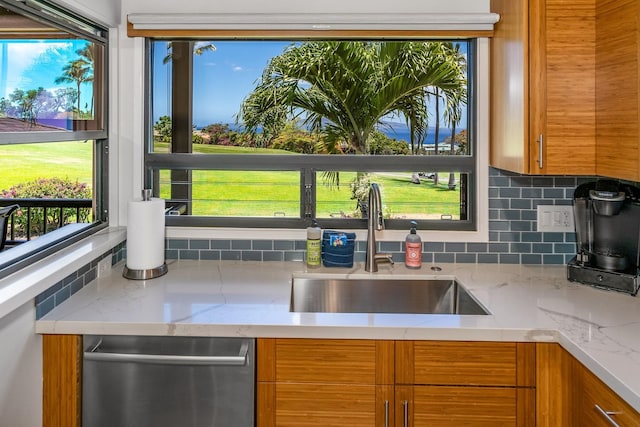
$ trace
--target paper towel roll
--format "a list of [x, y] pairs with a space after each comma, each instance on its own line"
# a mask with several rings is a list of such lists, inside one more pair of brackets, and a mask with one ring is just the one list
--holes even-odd
[[131, 270], [145, 270], [157, 268], [164, 264], [165, 237], [165, 219], [164, 215], [165, 205], [164, 199], [152, 198], [147, 201], [130, 201], [128, 205], [127, 244], [127, 254], [126, 267]]

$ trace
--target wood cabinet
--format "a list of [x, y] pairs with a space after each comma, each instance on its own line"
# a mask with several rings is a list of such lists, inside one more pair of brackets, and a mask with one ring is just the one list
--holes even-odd
[[588, 369], [556, 343], [537, 343], [536, 348], [537, 425], [541, 427], [554, 427], [558, 426], [577, 427], [585, 427], [640, 426], [640, 414], [631, 407], [619, 396], [599, 379]]
[[502, 169], [525, 174], [593, 175], [596, 170], [596, 137], [595, 12], [595, 0], [491, 0], [491, 11], [501, 14], [491, 41], [491, 98], [490, 165]]
[[392, 417], [394, 341], [349, 340], [276, 339], [257, 339], [257, 427], [294, 427], [317, 426], [327, 427], [354, 426], [386, 426]]
[[640, 3], [635, 0], [599, 0], [597, 4], [596, 39], [596, 87], [597, 171], [598, 175], [636, 181], [640, 181], [640, 73], [639, 69], [640, 57]]
[[471, 342], [335, 340], [293, 339], [259, 339], [257, 348], [258, 368], [258, 427], [309, 426], [387, 426], [406, 427], [435, 426], [535, 426], [535, 376], [534, 372], [535, 344]]
[[395, 427], [450, 426], [535, 426], [535, 345], [528, 343], [490, 342], [396, 341], [396, 368]]
[[574, 417], [576, 421], [574, 425], [578, 426], [609, 427], [617, 425], [622, 426], [640, 426], [640, 414], [633, 409], [583, 365], [576, 361], [576, 380], [578, 392], [574, 406]]

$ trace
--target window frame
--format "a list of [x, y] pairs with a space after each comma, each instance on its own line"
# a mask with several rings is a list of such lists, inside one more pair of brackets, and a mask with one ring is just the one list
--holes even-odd
[[[93, 141], [94, 145], [92, 166], [93, 170], [93, 199], [94, 221], [85, 227], [75, 224], [71, 227], [63, 227], [56, 230], [55, 235], [45, 239], [37, 239], [21, 244], [20, 249], [12, 254], [11, 249], [3, 251], [0, 255], [0, 278], [7, 276], [79, 241], [103, 229], [108, 227], [109, 173], [109, 142], [108, 135], [109, 113], [108, 83], [109, 57], [109, 32], [108, 28], [66, 9], [44, 0], [31, 0], [27, 2], [10, 2], [6, 0], [0, 0], [0, 6], [27, 18], [62, 30], [102, 46], [103, 53], [99, 73], [94, 68], [94, 77], [97, 73], [102, 79], [100, 90], [100, 118], [96, 116], [91, 122], [100, 124], [101, 129], [91, 130], [84, 130], [21, 132], [0, 132], [0, 145], [43, 144], [67, 141]], [[98, 108], [96, 100], [96, 112]]]
[[[226, 217], [179, 215], [166, 217], [166, 225], [179, 227], [264, 228], [285, 228], [302, 229], [308, 227], [313, 215], [305, 212], [303, 200], [309, 200], [315, 207], [315, 192], [308, 193], [304, 190], [310, 186], [315, 189], [316, 182], [315, 171], [329, 170], [374, 172], [420, 170], [429, 170], [435, 172], [459, 172], [468, 174], [466, 207], [469, 218], [453, 221], [431, 220], [421, 220], [421, 228], [442, 231], [481, 231], [479, 210], [478, 161], [479, 151], [477, 105], [478, 82], [476, 76], [478, 72], [478, 36], [417, 36], [412, 38], [390, 34], [377, 38], [374, 31], [371, 35], [354, 40], [406, 40], [447, 41], [462, 40], [469, 43], [470, 59], [468, 66], [469, 91], [467, 125], [469, 140], [473, 141], [469, 155], [407, 156], [365, 155], [350, 156], [330, 155], [232, 155], [193, 155], [189, 153], [153, 153], [152, 74], [151, 69], [154, 41], [163, 39], [187, 41], [212, 40], [225, 40], [224, 37], [191, 38], [147, 36], [144, 40], [145, 61], [144, 134], [144, 188], [152, 188], [155, 196], [159, 195], [159, 184], [157, 171], [170, 169], [187, 171], [200, 170], [271, 171], [300, 171], [301, 217], [278, 218], [252, 217]], [[322, 218], [322, 228], [337, 228], [366, 229], [366, 219]], [[386, 221], [387, 228], [394, 230], [407, 230], [411, 220], [392, 219]], [[304, 38], [313, 40], [348, 39], [335, 34], [331, 37], [315, 34]], [[236, 37], [243, 40], [259, 40], [260, 36]], [[300, 40], [299, 34], [291, 37], [291, 41]], [[357, 157], [357, 166], [353, 160]]]

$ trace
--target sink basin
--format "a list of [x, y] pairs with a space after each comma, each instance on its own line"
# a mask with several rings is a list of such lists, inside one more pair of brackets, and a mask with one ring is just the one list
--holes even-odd
[[454, 279], [346, 278], [324, 278], [294, 277], [292, 282], [290, 311], [295, 312], [365, 313], [435, 314], [482, 315], [491, 314], [461, 284]]

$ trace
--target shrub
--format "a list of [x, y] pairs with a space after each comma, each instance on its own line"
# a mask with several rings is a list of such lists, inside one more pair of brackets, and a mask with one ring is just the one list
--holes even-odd
[[[0, 191], [0, 198], [10, 199], [14, 198], [73, 199], [92, 199], [92, 193], [87, 184], [60, 178], [41, 178], [37, 180], [16, 185], [7, 190]], [[46, 231], [52, 231], [61, 225], [77, 222], [90, 222], [91, 208], [79, 208], [79, 217], [77, 217], [75, 208], [53, 209], [47, 209]], [[44, 208], [31, 208], [29, 212], [30, 216], [30, 230], [32, 237], [46, 233], [43, 228], [44, 220]], [[28, 221], [26, 208], [21, 207], [14, 214], [14, 232], [17, 237], [23, 238], [27, 236]], [[60, 216], [62, 213], [62, 221]]]

